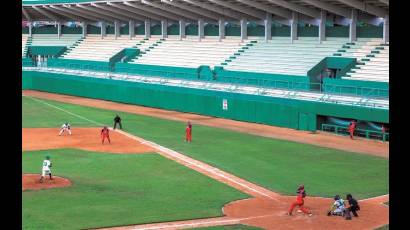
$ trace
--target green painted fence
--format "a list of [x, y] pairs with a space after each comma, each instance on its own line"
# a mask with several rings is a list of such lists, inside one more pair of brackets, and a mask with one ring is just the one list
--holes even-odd
[[27, 54], [30, 55], [51, 55], [57, 57], [64, 53], [67, 49], [67, 47], [65, 46], [28, 46], [28, 50]]
[[[385, 110], [327, 103], [305, 101], [294, 99], [269, 97], [258, 95], [249, 95], [232, 92], [225, 92], [209, 90], [131, 82], [106, 79], [91, 78], [51, 73], [43, 73], [32, 71], [23, 71], [23, 89], [29, 89], [106, 100], [124, 103], [140, 105], [184, 112], [189, 112], [238, 120], [312, 131], [316, 130], [316, 115], [333, 116], [378, 122], [388, 123], [389, 117], [389, 112]], [[227, 103], [227, 109], [223, 108], [224, 99]]]

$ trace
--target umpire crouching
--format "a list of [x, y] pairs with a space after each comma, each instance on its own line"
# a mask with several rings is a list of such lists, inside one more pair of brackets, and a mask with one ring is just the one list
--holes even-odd
[[114, 119], [114, 125], [113, 129], [115, 130], [117, 125], [118, 123], [121, 130], [122, 128], [121, 119], [119, 115], [117, 114]]

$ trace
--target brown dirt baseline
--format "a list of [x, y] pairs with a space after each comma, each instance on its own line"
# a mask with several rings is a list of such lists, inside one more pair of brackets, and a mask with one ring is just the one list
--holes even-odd
[[155, 152], [152, 148], [134, 141], [127, 137], [116, 132], [110, 132], [111, 143], [109, 144], [107, 140], [105, 141], [104, 146], [101, 142], [100, 134], [101, 128], [80, 128], [74, 127], [72, 130], [72, 135], [64, 134], [60, 136], [58, 135], [60, 128], [22, 128], [22, 145], [23, 151], [55, 149], [64, 148], [75, 148], [89, 151], [113, 153], [125, 154], [140, 153]]
[[287, 140], [319, 146], [360, 153], [384, 157], [389, 158], [389, 143], [378, 141], [359, 138], [353, 141], [348, 137], [335, 135], [319, 131], [315, 134], [305, 131], [295, 130], [287, 128], [283, 128], [260, 124], [237, 121], [195, 114], [178, 112], [140, 106], [117, 103], [108, 101], [57, 94], [28, 90], [24, 90], [23, 95], [80, 105], [92, 107], [126, 112], [179, 121], [190, 121], [194, 124], [198, 124], [213, 127], [222, 128], [245, 133], [285, 140]]
[[40, 174], [23, 174], [22, 177], [22, 189], [23, 191], [30, 190], [38, 190], [56, 188], [63, 187], [67, 187], [72, 185], [71, 181], [65, 178], [54, 176], [53, 176], [51, 181], [48, 177], [48, 176], [44, 179], [43, 183], [40, 183]]

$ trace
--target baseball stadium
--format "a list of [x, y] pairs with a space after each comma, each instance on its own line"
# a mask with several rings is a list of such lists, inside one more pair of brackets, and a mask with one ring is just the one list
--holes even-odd
[[22, 0], [22, 15], [22, 229], [138, 229], [142, 230], [183, 229], [219, 230], [226, 229], [254, 230], [267, 229], [389, 229], [389, 0], [65, 0]]

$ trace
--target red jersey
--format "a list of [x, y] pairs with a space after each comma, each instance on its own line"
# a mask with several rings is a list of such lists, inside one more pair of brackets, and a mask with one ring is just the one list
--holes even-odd
[[186, 129], [186, 133], [187, 137], [189, 135], [191, 135], [192, 130], [190, 129], [192, 128], [188, 127]]
[[348, 130], [349, 132], [353, 132], [354, 131], [356, 127], [356, 123], [354, 122], [352, 122], [349, 126]]
[[304, 189], [300, 189], [302, 190], [298, 190], [297, 201], [298, 202], [300, 203], [303, 202], [303, 198], [307, 197], [306, 196], [306, 193]]
[[109, 129], [105, 128], [104, 127], [101, 131], [101, 135], [108, 136], [109, 134]]

